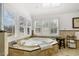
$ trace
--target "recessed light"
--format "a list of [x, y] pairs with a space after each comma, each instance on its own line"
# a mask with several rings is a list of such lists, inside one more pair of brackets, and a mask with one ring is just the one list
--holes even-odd
[[61, 6], [61, 3], [42, 3], [42, 7], [56, 7]]

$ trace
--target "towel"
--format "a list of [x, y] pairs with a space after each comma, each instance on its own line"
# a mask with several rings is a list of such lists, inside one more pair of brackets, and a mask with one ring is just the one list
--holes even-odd
[[68, 40], [73, 43], [76, 41], [72, 40]]
[[72, 48], [76, 48], [76, 44], [72, 44], [68, 43], [68, 46]]

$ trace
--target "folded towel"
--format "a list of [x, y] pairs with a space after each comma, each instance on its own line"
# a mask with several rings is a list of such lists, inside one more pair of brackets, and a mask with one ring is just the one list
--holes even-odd
[[76, 44], [72, 44], [68, 43], [68, 46], [72, 48], [76, 48]]
[[73, 43], [76, 41], [72, 40], [68, 40]]

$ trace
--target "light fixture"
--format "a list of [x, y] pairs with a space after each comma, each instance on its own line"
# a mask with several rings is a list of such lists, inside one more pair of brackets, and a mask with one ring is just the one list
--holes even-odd
[[61, 6], [61, 3], [42, 3], [42, 6], [45, 7], [56, 7]]

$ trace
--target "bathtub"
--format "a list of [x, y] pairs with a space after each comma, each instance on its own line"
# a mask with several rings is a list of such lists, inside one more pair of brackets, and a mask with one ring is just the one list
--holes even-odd
[[23, 47], [31, 47], [29, 48], [34, 47], [34, 48], [37, 47], [41, 48], [41, 50], [49, 48], [51, 48], [53, 44], [56, 44], [57, 42], [54, 37], [53, 39], [47, 38], [31, 38], [26, 40], [25, 39], [21, 39], [23, 40], [18, 41], [18, 44]]
[[[28, 56], [29, 55], [29, 56], [43, 56], [43, 55], [53, 55], [53, 54], [56, 54], [58, 52], [58, 45], [57, 42], [55, 38], [50, 39], [50, 38], [40, 38], [39, 37], [37, 38], [37, 37], [29, 38], [29, 39], [21, 39], [21, 40], [17, 41], [17, 45], [18, 47], [15, 48], [15, 49], [14, 48], [11, 48], [9, 50], [11, 56], [12, 54], [14, 55], [14, 54], [16, 54], [15, 56], [18, 55], [20, 56], [20, 53], [19, 53], [21, 51], [21, 53], [23, 53], [23, 54], [21, 54], [21, 55], [25, 55]], [[18, 53], [15, 52], [17, 49]], [[12, 51], [15, 50], [14, 52]], [[24, 50], [22, 51], [22, 50]], [[19, 50], [19, 51], [18, 50]], [[15, 53], [14, 52], [15, 52]]]

